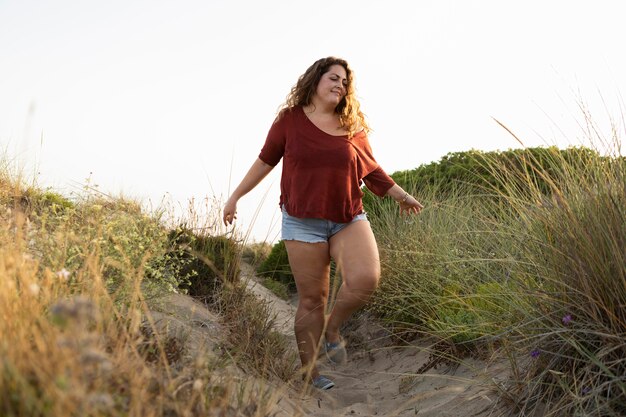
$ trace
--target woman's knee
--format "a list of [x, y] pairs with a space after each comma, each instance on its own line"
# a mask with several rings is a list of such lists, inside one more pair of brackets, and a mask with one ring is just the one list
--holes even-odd
[[327, 299], [328, 294], [320, 293], [319, 294], [315, 294], [299, 295], [299, 302], [298, 307], [303, 310], [311, 312], [319, 309], [322, 311], [324, 311], [326, 305]]
[[345, 277], [343, 285], [346, 285], [348, 290], [361, 292], [368, 293], [373, 293], [378, 286], [380, 278], [380, 272], [372, 270], [373, 271], [362, 272], [355, 275], [351, 277]]

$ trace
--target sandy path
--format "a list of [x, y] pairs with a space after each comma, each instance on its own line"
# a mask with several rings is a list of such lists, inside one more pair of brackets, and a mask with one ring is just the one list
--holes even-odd
[[[469, 359], [453, 369], [444, 365], [418, 373], [430, 359], [428, 342], [423, 340], [404, 347], [393, 347], [385, 330], [361, 318], [357, 326], [346, 336], [352, 343], [348, 347], [350, 359], [346, 365], [334, 366], [322, 357], [319, 362], [320, 371], [335, 380], [336, 387], [328, 391], [309, 390], [301, 392], [308, 387], [298, 386], [288, 388], [288, 401], [281, 405], [282, 409], [276, 410], [278, 416], [304, 415], [309, 416], [486, 416], [506, 415], [504, 411], [493, 411], [497, 397], [490, 387], [491, 377], [504, 373], [504, 366], [488, 366], [485, 362]], [[259, 283], [250, 265], [243, 265], [242, 275], [251, 291], [268, 303], [277, 315], [277, 330], [293, 339], [293, 320], [295, 312], [294, 305], [277, 297]]]

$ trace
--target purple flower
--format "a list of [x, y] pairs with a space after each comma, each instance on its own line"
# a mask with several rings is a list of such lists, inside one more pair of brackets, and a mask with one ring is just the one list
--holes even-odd
[[581, 391], [582, 395], [586, 395], [592, 390], [588, 387], [583, 387]]
[[540, 354], [541, 352], [539, 349], [535, 349], [530, 352], [530, 356], [533, 358], [537, 358]]
[[572, 316], [571, 314], [567, 314], [562, 318], [562, 322], [564, 325], [568, 325], [572, 320]]

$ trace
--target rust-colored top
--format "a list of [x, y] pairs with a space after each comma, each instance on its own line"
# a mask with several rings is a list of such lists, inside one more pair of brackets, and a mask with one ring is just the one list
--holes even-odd
[[301, 106], [296, 106], [283, 112], [272, 125], [259, 157], [265, 163], [274, 166], [283, 158], [280, 202], [291, 216], [302, 218], [320, 218], [340, 223], [350, 222], [355, 216], [363, 212], [361, 184], [363, 180], [370, 190], [382, 198], [395, 183], [375, 161], [366, 133], [362, 131], [356, 134], [350, 140], [347, 135], [336, 136], [325, 133], [312, 123], [305, 114]]

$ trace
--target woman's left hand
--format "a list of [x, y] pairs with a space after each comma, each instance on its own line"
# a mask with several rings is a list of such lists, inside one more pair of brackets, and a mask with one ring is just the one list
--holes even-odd
[[425, 207], [411, 195], [407, 195], [406, 198], [398, 202], [400, 209], [400, 214], [406, 214], [408, 215], [413, 214], [417, 214]]

